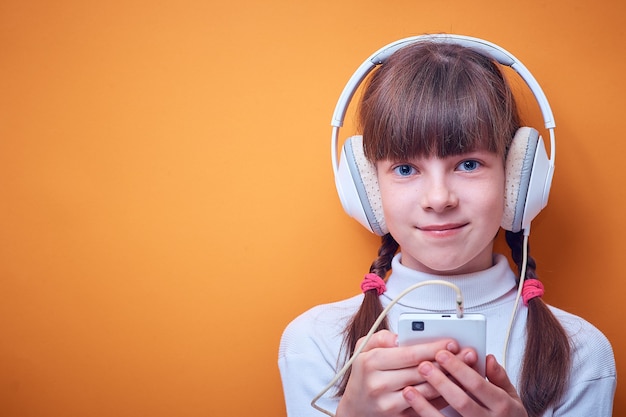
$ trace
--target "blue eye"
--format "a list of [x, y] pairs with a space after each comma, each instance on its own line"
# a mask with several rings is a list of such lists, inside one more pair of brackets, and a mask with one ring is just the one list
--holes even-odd
[[478, 161], [474, 160], [467, 160], [460, 163], [457, 168], [462, 171], [473, 171], [479, 168], [480, 167], [480, 163]]
[[400, 176], [409, 176], [415, 173], [417, 171], [410, 165], [404, 164], [398, 166], [393, 169], [394, 173], [395, 173]]

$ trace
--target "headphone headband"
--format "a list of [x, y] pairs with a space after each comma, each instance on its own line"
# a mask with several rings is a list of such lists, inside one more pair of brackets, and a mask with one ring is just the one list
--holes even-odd
[[546, 129], [553, 129], [555, 125], [553, 114], [546, 96], [535, 78], [525, 66], [509, 52], [495, 44], [481, 39], [461, 35], [443, 34], [436, 34], [432, 35], [423, 35], [405, 38], [391, 43], [381, 48], [363, 62], [349, 80], [340, 96], [334, 111], [331, 125], [335, 127], [342, 127], [348, 105], [357, 89], [366, 76], [377, 66], [382, 64], [397, 50], [414, 43], [427, 41], [460, 45], [476, 51], [493, 59], [500, 64], [510, 67], [515, 70], [526, 83], [535, 97], [538, 103], [543, 116]]
[[[535, 97], [543, 116], [545, 128], [550, 132], [550, 153], [548, 157], [541, 138], [537, 135], [539, 143], [534, 152], [520, 152], [522, 163], [515, 161], [518, 156], [515, 151], [511, 158], [507, 157], [516, 169], [506, 169], [518, 174], [507, 174], [507, 185], [509, 176], [515, 176], [519, 179], [511, 182], [514, 186], [515, 198], [503, 219], [503, 227], [513, 231], [523, 230], [528, 234], [531, 221], [547, 203], [554, 171], [555, 149], [555, 124], [553, 114], [545, 94], [532, 74], [519, 60], [506, 50], [488, 41], [467, 36], [447, 34], [437, 34], [409, 37], [393, 42], [379, 49], [359, 66], [344, 88], [338, 100], [332, 117], [331, 156], [337, 190], [344, 210], [371, 231], [381, 235], [385, 233], [384, 215], [380, 212], [380, 198], [375, 169], [359, 167], [359, 162], [366, 167], [369, 163], [362, 153], [362, 145], [360, 141], [357, 147], [348, 146], [353, 138], [346, 141], [345, 151], [352, 152], [355, 148], [360, 150], [358, 156], [356, 151], [349, 156], [343, 151], [339, 162], [338, 136], [349, 104], [359, 86], [367, 76], [376, 66], [384, 64], [391, 55], [403, 47], [420, 42], [427, 42], [459, 45], [470, 49], [502, 65], [512, 68], [525, 82]], [[530, 139], [523, 139], [524, 143]], [[533, 135], [524, 135], [529, 138]], [[368, 182], [365, 186], [363, 180]]]

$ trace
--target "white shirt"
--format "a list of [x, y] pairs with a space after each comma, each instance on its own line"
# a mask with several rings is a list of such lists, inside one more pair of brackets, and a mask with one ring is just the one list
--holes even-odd
[[[310, 402], [333, 378], [345, 361], [341, 347], [346, 324], [359, 308], [363, 294], [345, 300], [317, 306], [300, 315], [287, 326], [281, 339], [278, 362], [282, 379], [288, 417], [321, 417], [321, 413], [310, 406]], [[567, 389], [559, 404], [547, 411], [543, 416], [611, 416], [616, 382], [615, 360], [610, 343], [600, 331], [583, 319], [567, 312], [550, 307], [571, 338], [573, 364]], [[435, 276], [412, 270], [400, 264], [400, 255], [396, 255], [392, 263], [392, 273], [387, 282], [387, 290], [380, 298], [384, 307], [409, 286], [425, 280], [444, 279], [457, 285], [463, 294], [466, 313], [482, 313], [487, 318], [487, 353], [493, 354], [501, 365], [506, 332], [516, 296], [516, 276], [509, 267], [507, 259], [501, 255], [494, 255], [494, 266], [484, 271], [456, 276]], [[406, 312], [430, 312], [455, 313], [456, 293], [451, 288], [440, 285], [430, 285], [418, 288], [405, 296], [390, 310], [388, 317], [391, 329], [395, 333], [399, 314]], [[525, 343], [526, 308], [520, 303], [510, 337], [506, 363], [507, 373], [511, 381], [517, 385]], [[331, 390], [317, 402], [319, 406], [334, 413], [339, 402]]]

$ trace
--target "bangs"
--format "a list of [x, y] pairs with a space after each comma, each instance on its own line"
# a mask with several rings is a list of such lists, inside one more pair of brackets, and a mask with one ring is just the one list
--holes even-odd
[[[360, 111], [364, 141], [364, 153], [371, 162], [383, 159], [398, 160], [429, 156], [442, 158], [478, 150], [487, 150], [504, 156], [516, 129], [519, 125], [512, 95], [500, 71], [494, 63], [477, 53], [461, 48], [462, 56], [438, 56], [434, 61], [431, 50], [425, 57], [431, 60], [419, 59], [412, 55], [400, 54], [397, 63], [391, 62], [390, 70], [386, 71], [389, 62], [378, 69], [371, 79], [362, 101]], [[458, 48], [450, 45], [443, 46], [458, 52]], [[402, 72], [393, 70], [402, 67]]]

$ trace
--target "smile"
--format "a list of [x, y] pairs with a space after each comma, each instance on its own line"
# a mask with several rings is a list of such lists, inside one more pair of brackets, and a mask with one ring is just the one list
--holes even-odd
[[429, 232], [440, 233], [451, 232], [460, 229], [468, 223], [456, 223], [454, 224], [431, 225], [421, 227], [417, 227], [420, 231]]

